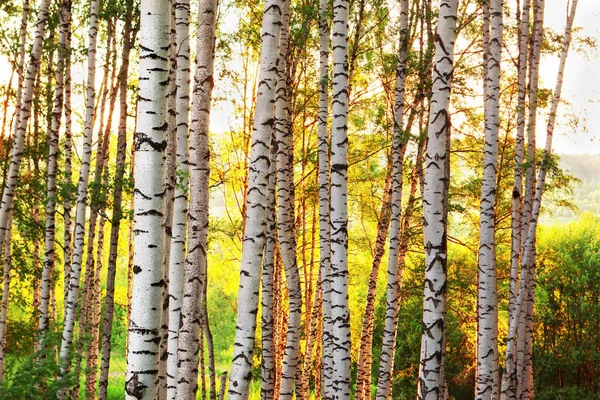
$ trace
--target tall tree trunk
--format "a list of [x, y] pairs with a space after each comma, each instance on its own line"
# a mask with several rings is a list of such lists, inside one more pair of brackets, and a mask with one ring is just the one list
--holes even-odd
[[386, 308], [385, 325], [380, 364], [377, 395], [377, 399], [386, 400], [392, 397], [391, 382], [395, 350], [397, 325], [399, 306], [399, 300], [402, 272], [399, 268], [401, 233], [401, 210], [403, 182], [403, 164], [408, 138], [409, 125], [404, 131], [403, 127], [404, 111], [404, 97], [409, 35], [408, 28], [408, 0], [402, 0], [401, 5], [400, 30], [400, 42], [396, 78], [394, 113], [394, 135], [392, 149], [392, 160], [393, 166], [392, 170], [391, 223], [388, 268], [387, 274], [388, 280], [386, 292]]
[[[516, 397], [517, 378], [519, 378], [515, 365], [517, 347], [516, 343], [518, 322], [528, 310], [528, 304], [524, 302], [529, 294], [528, 284], [535, 284], [535, 266], [534, 262], [535, 246], [535, 237], [548, 165], [552, 149], [553, 133], [558, 105], [561, 96], [565, 65], [571, 41], [571, 34], [573, 22], [575, 16], [578, 0], [573, 0], [567, 19], [560, 59], [556, 85], [551, 103], [547, 126], [546, 144], [541, 167], [538, 176], [533, 205], [526, 238], [522, 261], [522, 267], [519, 291], [514, 312], [509, 324], [506, 352], [506, 363], [502, 378], [501, 395], [501, 400], [512, 399]], [[524, 337], [518, 340], [526, 340]]]
[[391, 162], [388, 167], [384, 189], [384, 196], [381, 207], [379, 221], [378, 221], [374, 255], [369, 282], [365, 308], [362, 326], [357, 369], [357, 379], [356, 400], [363, 400], [371, 398], [371, 374], [372, 344], [377, 283], [381, 261], [384, 255], [388, 229], [390, 224], [391, 202]]
[[443, 380], [441, 369], [445, 355], [444, 343], [446, 318], [447, 260], [447, 198], [450, 174], [449, 167], [450, 125], [449, 103], [453, 68], [455, 32], [457, 13], [457, 0], [450, 0], [441, 3], [439, 15], [437, 34], [438, 39], [435, 50], [434, 75], [429, 115], [428, 139], [426, 154], [425, 180], [423, 198], [425, 269], [423, 321], [419, 375], [417, 394], [419, 400], [438, 399], [444, 395]]
[[331, 286], [330, 290], [331, 312], [331, 330], [333, 337], [333, 350], [331, 355], [333, 360], [333, 367], [332, 388], [334, 399], [346, 399], [350, 397], [350, 380], [351, 366], [350, 317], [348, 305], [348, 199], [347, 176], [348, 164], [348, 46], [348, 17], [350, 4], [348, 0], [333, 0], [333, 37], [332, 41], [333, 55], [332, 127], [331, 152], [331, 203], [330, 207], [331, 231]]
[[201, 18], [198, 27], [198, 37], [194, 91], [192, 103], [190, 157], [190, 202], [188, 218], [188, 254], [185, 266], [185, 276], [183, 284], [183, 295], [181, 309], [181, 326], [179, 331], [178, 354], [179, 365], [177, 395], [178, 399], [195, 399], [198, 388], [198, 353], [202, 323], [207, 281], [207, 247], [209, 194], [210, 153], [208, 136], [209, 131], [211, 100], [214, 78], [215, 37], [217, 5], [215, 0], [200, 1], [198, 14]]
[[277, 86], [275, 101], [275, 133], [277, 145], [277, 234], [288, 288], [289, 314], [286, 344], [282, 370], [282, 377], [280, 391], [280, 399], [291, 400], [294, 395], [296, 372], [300, 342], [302, 311], [302, 293], [296, 255], [296, 232], [294, 212], [295, 204], [293, 166], [293, 141], [290, 123], [289, 97], [290, 93], [287, 84], [287, 65], [286, 61], [289, 41], [289, 14], [290, 0], [284, 0], [282, 10], [281, 34], [280, 35]]
[[[65, 376], [70, 367], [71, 347], [73, 339], [80, 277], [84, 246], [87, 191], [89, 176], [94, 119], [96, 61], [96, 55], [98, 24], [98, 0], [93, 0], [91, 4], [88, 44], [88, 60], [87, 83], [85, 101], [86, 110], [84, 130], [83, 156], [78, 185], [77, 198], [76, 218], [75, 223], [76, 227], [73, 259], [69, 277], [68, 290], [65, 303], [64, 321], [60, 352], [61, 376]], [[60, 398], [64, 397], [66, 393], [61, 393]]]
[[521, 233], [522, 217], [522, 197], [523, 185], [522, 181], [523, 175], [522, 167], [524, 152], [525, 113], [526, 109], [525, 103], [527, 87], [527, 69], [529, 32], [530, 8], [530, 0], [524, 0], [522, 12], [517, 9], [517, 15], [519, 19], [519, 47], [518, 70], [518, 93], [517, 126], [515, 150], [515, 159], [514, 182], [512, 197], [511, 242], [511, 266], [509, 290], [509, 319], [511, 318], [515, 305], [517, 291], [521, 243], [522, 239]]
[[478, 313], [478, 335], [476, 399], [497, 399], [499, 392], [498, 357], [498, 296], [497, 291], [495, 234], [496, 222], [496, 176], [498, 160], [500, 84], [500, 71], [503, 27], [502, 20], [502, 0], [486, 0], [482, 6], [486, 9], [483, 16], [489, 21], [483, 25], [485, 30], [488, 26], [490, 31], [484, 31], [484, 113], [485, 137], [480, 212], [480, 231], [478, 261], [479, 276], [477, 309]]
[[319, 0], [319, 32], [320, 48], [319, 71], [319, 99], [318, 122], [318, 161], [319, 169], [318, 174], [319, 196], [319, 235], [320, 273], [323, 295], [323, 309], [322, 316], [323, 320], [322, 339], [322, 394], [322, 398], [333, 398], [333, 344], [331, 312], [331, 260], [330, 221], [330, 144], [328, 124], [329, 114], [329, 75], [330, 27], [329, 23], [330, 9], [328, 0]]
[[3, 285], [2, 300], [0, 312], [0, 382], [4, 382], [5, 372], [6, 344], [7, 321], [8, 323], [7, 317], [10, 293], [11, 273], [11, 243], [12, 217], [12, 212], [9, 216], [7, 228], [7, 239], [4, 244], [3, 263]]
[[[95, 212], [100, 219], [97, 237], [96, 263], [92, 284], [90, 288], [89, 307], [89, 329], [90, 339], [86, 356], [86, 367], [89, 372], [86, 375], [86, 398], [96, 398], [96, 392], [99, 340], [101, 283], [102, 263], [104, 245], [106, 217], [104, 217], [106, 205], [101, 202], [96, 208]], [[107, 53], [107, 60], [110, 56], [111, 72], [110, 84], [111, 90], [108, 115], [104, 130], [104, 141], [102, 153], [96, 156], [102, 158], [96, 160], [98, 176], [96, 178], [97, 183], [96, 187], [101, 191], [108, 186], [109, 176], [108, 170], [110, 153], [110, 138], [112, 130], [113, 115], [119, 87], [116, 65], [117, 59], [116, 42], [112, 41], [112, 52]], [[108, 35], [114, 37], [115, 19], [109, 21]]]
[[189, 169], [188, 164], [188, 140], [190, 100], [189, 96], [190, 76], [190, 56], [189, 33], [190, 4], [188, 0], [183, 0], [174, 2], [175, 12], [177, 59], [176, 84], [176, 156], [177, 182], [175, 190], [169, 272], [169, 329], [167, 371], [167, 399], [175, 399], [177, 390], [178, 346], [183, 288], [186, 238], [186, 223], [188, 208]]
[[121, 67], [119, 73], [119, 89], [120, 113], [118, 131], [116, 167], [113, 200], [113, 211], [111, 225], [111, 231], [109, 255], [107, 270], [105, 309], [103, 324], [102, 351], [101, 366], [99, 381], [98, 398], [102, 400], [106, 399], [107, 395], [111, 350], [112, 325], [114, 316], [114, 297], [116, 270], [117, 264], [120, 223], [123, 216], [122, 203], [123, 180], [125, 171], [127, 124], [127, 96], [129, 64], [129, 58], [132, 39], [132, 14], [133, 2], [128, 0], [126, 4], [126, 10], [124, 32], [124, 38]]
[[[543, 25], [545, 0], [534, 0], [533, 42], [530, 49], [529, 62], [529, 110], [527, 131], [528, 139], [527, 160], [529, 164], [526, 173], [525, 195], [523, 202], [523, 209], [521, 233], [521, 260], [525, 257], [524, 253], [525, 245], [524, 241], [527, 237], [528, 229], [532, 215], [532, 207], [535, 195], [536, 141], [536, 129], [539, 68], [542, 42], [543, 38]], [[522, 376], [525, 355], [526, 337], [527, 313], [522, 313], [519, 317], [517, 324], [517, 336], [515, 372], [518, 378], [514, 393], [517, 399], [521, 397], [522, 382], [519, 378]], [[528, 273], [530, 282], [525, 282], [526, 290], [530, 291], [532, 273]], [[535, 249], [535, 237], [533, 237], [533, 246]], [[530, 264], [534, 264], [536, 260], [531, 260]], [[526, 294], [525, 302], [528, 302]]]
[[167, 84], [168, 89], [167, 114], [167, 141], [165, 165], [165, 189], [162, 227], [164, 234], [163, 273], [164, 289], [162, 293], [161, 312], [159, 355], [159, 363], [157, 399], [166, 399], [168, 388], [168, 370], [169, 322], [170, 310], [169, 305], [170, 279], [170, 265], [174, 206], [177, 169], [177, 119], [176, 110], [177, 84], [176, 80], [177, 66], [177, 35], [175, 25], [176, 21], [174, 0], [168, 0], [168, 6], [170, 18], [169, 51], [169, 72]]
[[154, 399], [157, 393], [162, 300], [165, 285], [163, 271], [165, 241], [163, 227], [165, 170], [168, 90], [166, 84], [169, 75], [170, 16], [167, 0], [143, 0], [140, 10], [140, 76], [135, 147], [136, 163], [135, 167], [134, 252], [134, 271], [129, 328], [126, 383], [126, 400]]
[[[63, 305], [67, 298], [72, 252], [72, 232], [73, 226], [71, 212], [72, 205], [71, 202], [72, 193], [71, 189], [72, 181], [72, 125], [71, 92], [71, 55], [69, 50], [65, 61], [64, 111], [64, 134], [65, 138], [64, 147], [64, 178], [66, 190], [63, 206], [63, 230], [64, 234], [63, 247], [63, 277], [64, 281], [63, 298]], [[66, 3], [61, 12], [63, 21], [71, 21], [72, 0], [62, 0]], [[67, 31], [67, 37], [66, 48], [71, 49], [71, 22], [69, 25], [64, 27]]]
[[70, 50], [66, 47], [70, 26], [70, 13], [64, 11], [70, 5], [65, 1], [61, 1], [59, 12], [60, 33], [59, 37], [58, 58], [56, 73], [55, 77], [56, 83], [54, 94], [54, 102], [52, 112], [52, 118], [48, 141], [47, 178], [47, 196], [45, 212], [45, 248], [42, 281], [40, 312], [40, 318], [38, 327], [39, 333], [40, 349], [42, 346], [46, 331], [49, 325], [49, 304], [55, 264], [55, 252], [54, 248], [55, 236], [55, 228], [56, 182], [59, 133], [63, 107], [63, 100], [65, 61]]
[[274, 309], [275, 299], [274, 300], [275, 292], [274, 282], [275, 272], [275, 255], [277, 244], [277, 227], [275, 211], [276, 203], [276, 158], [277, 146], [273, 135], [271, 145], [271, 153], [270, 157], [271, 161], [268, 182], [268, 189], [266, 203], [266, 216], [265, 245], [263, 261], [261, 288], [262, 295], [261, 299], [262, 313], [261, 319], [262, 335], [261, 390], [261, 400], [269, 400], [274, 399], [275, 383], [275, 376], [277, 372], [277, 366], [275, 362], [274, 351], [274, 314], [276, 317], [276, 310]]
[[[23, 150], [28, 122], [31, 115], [31, 109], [35, 80], [39, 69], [42, 50], [43, 41], [48, 18], [48, 12], [50, 0], [40, 0], [38, 8], [38, 14], [31, 54], [24, 81], [21, 103], [20, 105], [18, 101], [19, 111], [19, 116], [16, 131], [13, 142], [10, 167], [5, 182], [0, 205], [0, 243], [4, 243], [8, 222], [9, 216], [13, 207], [14, 199], [14, 194], [17, 184]], [[25, 14], [28, 7], [23, 9]]]
[[[19, 37], [19, 56], [16, 65], [16, 69], [18, 80], [15, 103], [15, 113], [11, 119], [11, 124], [15, 119], [15, 115], [17, 116], [14, 130], [13, 143], [18, 131], [19, 125], [18, 127], [24, 84], [25, 76], [24, 72], [25, 62], [25, 53], [27, 42], [27, 30], [30, 7], [29, 0], [23, 0], [23, 5]], [[5, 173], [5, 180], [2, 186], [6, 185], [8, 175]], [[38, 58], [38, 63], [41, 56], [41, 52]], [[34, 74], [32, 79], [35, 79], [36, 74]], [[42, 38], [44, 35], [42, 32]]]
[[265, 235], [266, 188], [268, 187], [268, 173], [270, 164], [269, 153], [273, 129], [274, 111], [273, 106], [277, 73], [277, 64], [282, 12], [282, 0], [267, 0], [265, 4], [262, 25], [259, 83], [249, 166], [248, 188], [246, 199], [246, 220], [243, 244], [238, 297], [239, 301], [236, 328], [236, 334], [229, 389], [229, 400], [245, 400], [248, 396], [254, 347], [260, 276]]
[[207, 285], [204, 286], [203, 301], [203, 309], [202, 314], [203, 332], [206, 343], [208, 358], [209, 380], [209, 395], [211, 400], [216, 400], [216, 372], [214, 350], [214, 342], [212, 333], [209, 322], [207, 302]]
[[[75, 354], [75, 382], [72, 388], [73, 396], [76, 396], [79, 391], [81, 364], [82, 359], [86, 359], [86, 364], [90, 362], [90, 357], [84, 353], [84, 347], [89, 351], [93, 343], [93, 339], [91, 334], [94, 316], [93, 306], [94, 286], [97, 277], [96, 273], [98, 261], [95, 257], [95, 245], [100, 245], [100, 232], [96, 236], [97, 224], [101, 209], [100, 197], [103, 172], [110, 139], [110, 132], [105, 130], [105, 114], [108, 94], [113, 86], [115, 67], [111, 68], [110, 61], [115, 43], [111, 25], [109, 22], [106, 39], [107, 47], [107, 57], [103, 70], [103, 78], [100, 88], [101, 96], [96, 108], [100, 107], [98, 130], [98, 137], [96, 153], [96, 163], [89, 196], [90, 216], [88, 223], [88, 233], [86, 253], [86, 265], [81, 294], [79, 320], [79, 332], [76, 346], [77, 350]], [[114, 106], [114, 96], [111, 96], [108, 119], [111, 119]]]

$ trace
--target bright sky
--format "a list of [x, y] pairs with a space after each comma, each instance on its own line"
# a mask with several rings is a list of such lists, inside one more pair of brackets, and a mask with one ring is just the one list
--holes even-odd
[[[600, 74], [600, 48], [586, 52], [576, 51], [572, 48], [569, 53], [566, 66], [562, 98], [571, 103], [570, 108], [564, 104], [559, 105], [559, 112], [553, 145], [554, 152], [562, 154], [595, 154], [600, 153]], [[594, 38], [600, 47], [600, 0], [579, 0], [574, 26], [583, 28], [578, 34]], [[545, 24], [562, 34], [564, 30], [566, 15], [566, 0], [546, 0]], [[541, 75], [544, 87], [553, 89], [555, 84], [559, 58], [545, 56], [541, 64]], [[568, 118], [561, 118], [565, 111], [573, 112], [577, 118], [588, 120], [575, 129], [571, 128], [568, 123]], [[543, 146], [545, 142], [545, 123], [538, 125], [538, 146]]]
[[[572, 105], [562, 104], [559, 108], [559, 116], [555, 130], [554, 152], [564, 154], [595, 154], [600, 153], [600, 73], [600, 49], [593, 49], [587, 52], [577, 52], [572, 49], [567, 60], [563, 90], [563, 99]], [[594, 38], [600, 47], [600, 0], [579, 0], [575, 26], [583, 29], [577, 33]], [[561, 34], [564, 30], [566, 12], [566, 0], [546, 0], [545, 24]], [[541, 75], [544, 88], [554, 88], [558, 63], [558, 56], [544, 56], [541, 65]], [[233, 110], [221, 101], [213, 114], [218, 118], [213, 118], [212, 129], [220, 132], [228, 130], [232, 121], [229, 117]], [[0, 84], [7, 84], [10, 74], [10, 67], [5, 57], [0, 54]], [[538, 125], [538, 146], [543, 147], [545, 139], [545, 118]], [[574, 130], [570, 124], [571, 118], [565, 116], [565, 112], [573, 115], [579, 119], [581, 123]], [[79, 71], [74, 71], [74, 79], [78, 81]]]

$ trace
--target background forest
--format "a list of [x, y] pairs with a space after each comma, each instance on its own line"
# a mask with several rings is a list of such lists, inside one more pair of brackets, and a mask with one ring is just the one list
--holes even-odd
[[[436, 88], [436, 74], [442, 71], [440, 20], [445, 8], [430, 0], [285, 0], [181, 0], [38, 0], [0, 1], [0, 157], [3, 191], [0, 221], [3, 272], [0, 320], [0, 399], [290, 398], [327, 398], [430, 399], [600, 399], [600, 153], [588, 144], [586, 155], [561, 155], [561, 148], [543, 150], [552, 117], [567, 137], [590, 128], [568, 98], [561, 101], [545, 63], [572, 52], [594, 57], [597, 40], [575, 22], [573, 29], [544, 26], [544, 1], [460, 0], [457, 7], [447, 90]], [[427, 181], [437, 93], [450, 95], [441, 135], [448, 138], [444, 239], [447, 281], [444, 285], [443, 358], [436, 397], [424, 391], [422, 341], [428, 330], [423, 318], [431, 253], [424, 227]], [[495, 379], [487, 395], [479, 349], [487, 348], [478, 329], [482, 286], [484, 218], [489, 218], [496, 302]], [[325, 263], [335, 264], [336, 232], [345, 231], [348, 324], [347, 359], [332, 353], [334, 300], [328, 293], [343, 273], [327, 275]], [[246, 286], [249, 238], [255, 231], [262, 235], [255, 291]], [[255, 317], [249, 353], [242, 353], [237, 331], [247, 315]], [[154, 351], [156, 385], [144, 386], [139, 359]], [[142, 251], [158, 266], [147, 289], [135, 289], [146, 267], [140, 263]], [[348, 392], [335, 398], [329, 387], [347, 363]], [[252, 153], [263, 126], [269, 126], [264, 166]], [[515, 225], [515, 211], [524, 225], [533, 224], [531, 265], [526, 263], [527, 228]], [[334, 214], [340, 199], [347, 201], [347, 224], [337, 225]], [[537, 173], [544, 196], [539, 217], [533, 210]], [[146, 93], [165, 92], [162, 112], [155, 112]], [[140, 212], [146, 193], [162, 193], [156, 207]], [[155, 332], [129, 322], [158, 314]], [[484, 170], [490, 166], [489, 131], [495, 131], [496, 155], [491, 175]], [[138, 238], [158, 231], [166, 251]], [[142, 118], [163, 113], [166, 124], [159, 129]], [[335, 176], [347, 162], [347, 192]], [[519, 278], [527, 294], [515, 315]], [[140, 229], [140, 216], [157, 216], [151, 228]], [[491, 209], [484, 210], [485, 185], [492, 185]], [[272, 71], [271, 98], [266, 100], [265, 75]], [[574, 10], [578, 1], [563, 0], [559, 10]], [[258, 205], [265, 210], [262, 219], [247, 219]], [[236, 394], [238, 374], [250, 386]], [[139, 17], [163, 13], [153, 25]], [[247, 360], [249, 373], [241, 373], [240, 358]], [[340, 103], [344, 103], [346, 119], [339, 124]], [[154, 160], [144, 146], [163, 152]], [[155, 68], [163, 80], [143, 74]], [[325, 241], [331, 246], [331, 259], [324, 257]], [[336, 136], [336, 130], [347, 130], [347, 140]], [[335, 150], [347, 146], [346, 160]], [[346, 42], [345, 63], [338, 57]], [[279, 26], [274, 36], [266, 25]], [[146, 70], [149, 62], [164, 63]], [[255, 300], [259, 309], [247, 311]]]

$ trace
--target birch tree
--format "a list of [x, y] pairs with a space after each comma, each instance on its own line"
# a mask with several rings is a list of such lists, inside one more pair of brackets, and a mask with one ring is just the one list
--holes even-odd
[[271, 145], [271, 153], [270, 158], [271, 162], [269, 171], [266, 217], [265, 244], [262, 273], [261, 288], [262, 295], [261, 299], [262, 313], [261, 317], [262, 339], [261, 384], [261, 400], [269, 400], [275, 398], [275, 376], [277, 372], [275, 360], [274, 335], [274, 319], [276, 312], [274, 308], [275, 300], [275, 290], [274, 283], [276, 263], [275, 256], [277, 241], [277, 225], [275, 213], [276, 190], [277, 145], [273, 134]]
[[329, 56], [330, 48], [329, 2], [325, 0], [319, 0], [319, 44], [320, 48], [319, 69], [319, 99], [318, 122], [318, 161], [319, 169], [318, 173], [319, 195], [319, 234], [320, 274], [322, 285], [323, 306], [322, 353], [323, 397], [332, 398], [333, 352], [333, 339], [331, 327], [331, 253], [330, 230], [330, 144], [328, 124], [329, 114]]
[[377, 227], [377, 234], [374, 254], [367, 294], [365, 309], [361, 331], [360, 347], [357, 368], [357, 383], [356, 396], [357, 400], [363, 400], [371, 397], [371, 375], [372, 353], [372, 345], [377, 284], [379, 267], [384, 254], [387, 240], [387, 232], [390, 224], [391, 202], [391, 178], [390, 163], [384, 187], [384, 195]]
[[90, 21], [88, 38], [87, 75], [85, 101], [86, 110], [84, 128], [83, 153], [77, 192], [77, 200], [75, 224], [74, 250], [65, 302], [64, 321], [60, 352], [61, 373], [65, 375], [70, 367], [71, 347], [74, 335], [77, 302], [78, 296], [80, 275], [83, 256], [85, 236], [85, 225], [87, 202], [87, 190], [88, 186], [94, 121], [95, 99], [96, 55], [98, 26], [98, 12], [99, 4], [97, 0], [92, 0], [90, 14]]
[[450, 126], [449, 103], [453, 70], [455, 31], [457, 15], [457, 0], [443, 0], [440, 5], [435, 52], [432, 93], [429, 115], [428, 138], [425, 160], [425, 178], [423, 200], [425, 266], [423, 319], [417, 399], [422, 400], [437, 399], [444, 395], [442, 366], [445, 355], [444, 342], [445, 330], [447, 275], [447, 197], [450, 174], [449, 167]]
[[[10, 292], [11, 276], [11, 240], [6, 240], [4, 244], [3, 261], [3, 285], [2, 298], [0, 312], [0, 382], [4, 382], [5, 374], [6, 346], [6, 334], [8, 309]], [[12, 226], [12, 213], [9, 217], [7, 228], [7, 236], [10, 237]]]
[[140, 77], [135, 144], [135, 163], [134, 254], [134, 271], [129, 329], [126, 383], [126, 399], [153, 399], [157, 393], [162, 299], [164, 284], [163, 269], [165, 240], [162, 227], [164, 187], [167, 120], [167, 84], [169, 71], [170, 15], [167, 0], [144, 0], [140, 7]]
[[43, 41], [48, 20], [48, 12], [50, 0], [40, 0], [38, 7], [38, 13], [33, 43], [31, 50], [30, 58], [26, 73], [24, 77], [24, 82], [22, 96], [18, 105], [19, 114], [17, 122], [16, 130], [13, 141], [11, 158], [9, 170], [4, 185], [0, 207], [0, 244], [4, 243], [7, 229], [9, 216], [13, 208], [15, 188], [16, 189], [23, 151], [28, 123], [31, 114], [31, 110], [35, 81], [40, 65]]
[[499, 392], [498, 357], [498, 302], [496, 268], [496, 246], [495, 242], [496, 220], [496, 190], [498, 159], [500, 84], [500, 71], [503, 27], [502, 20], [502, 0], [488, 0], [482, 5], [487, 9], [483, 18], [489, 18], [489, 22], [483, 24], [485, 30], [489, 25], [489, 31], [484, 33], [484, 124], [485, 136], [480, 211], [480, 231], [478, 261], [479, 276], [478, 281], [478, 298], [477, 307], [478, 315], [477, 356], [477, 376], [476, 399], [497, 399]]
[[247, 399], [251, 377], [250, 369], [252, 365], [257, 313], [261, 263], [265, 238], [265, 217], [268, 182], [270, 139], [273, 132], [274, 104], [279, 41], [283, 4], [281, 0], [265, 0], [262, 24], [259, 80], [249, 165], [248, 186], [246, 200], [246, 224], [243, 241], [238, 299], [245, 299], [238, 306], [236, 333], [229, 388], [229, 400]]
[[399, 305], [399, 295], [402, 271], [399, 271], [399, 254], [401, 238], [401, 211], [403, 180], [403, 164], [407, 141], [407, 135], [403, 128], [404, 108], [404, 98], [409, 35], [408, 30], [408, 0], [403, 0], [401, 4], [400, 27], [400, 42], [396, 75], [394, 114], [394, 134], [392, 146], [392, 174], [391, 223], [388, 268], [387, 274], [388, 280], [386, 291], [386, 308], [385, 325], [378, 380], [377, 399], [388, 400], [391, 396], [391, 381], [394, 358]]
[[127, 0], [126, 8], [121, 68], [119, 72], [119, 91], [120, 113], [118, 131], [116, 168], [115, 177], [115, 185], [113, 197], [113, 213], [112, 217], [109, 256], [107, 270], [105, 308], [103, 324], [101, 367], [99, 381], [98, 396], [100, 400], [106, 399], [107, 393], [111, 351], [111, 343], [114, 314], [114, 296], [120, 224], [123, 217], [122, 200], [123, 183], [125, 172], [127, 116], [127, 94], [129, 65], [132, 37], [132, 11], [133, 5], [132, 0]]
[[189, 114], [190, 102], [189, 98], [190, 74], [190, 59], [189, 30], [190, 7], [188, 0], [174, 2], [175, 13], [177, 61], [176, 80], [176, 153], [177, 180], [175, 190], [169, 270], [169, 326], [167, 372], [167, 399], [176, 399], [177, 385], [178, 355], [178, 341], [181, 317], [180, 318], [183, 289], [187, 219], [189, 179], [188, 152]]
[[[64, 234], [63, 247], [63, 268], [64, 290], [63, 297], [66, 301], [68, 286], [72, 253], [72, 232], [73, 222], [71, 214], [72, 205], [70, 188], [72, 184], [72, 119], [71, 96], [71, 55], [70, 51], [65, 62], [64, 103], [64, 176], [65, 186], [69, 188], [68, 194], [65, 196], [63, 204], [63, 230]], [[72, 0], [64, 0], [66, 3], [62, 10], [63, 15], [63, 20], [72, 19], [71, 13], [72, 5]], [[71, 25], [68, 29], [66, 48], [71, 49]]]
[[[532, 285], [535, 281], [535, 275], [534, 256], [535, 236], [541, 205], [547, 170], [552, 148], [554, 128], [558, 106], [561, 96], [565, 65], [571, 41], [572, 26], [576, 11], [578, 0], [573, 0], [567, 17], [564, 37], [561, 51], [556, 84], [551, 102], [546, 131], [546, 143], [541, 167], [539, 171], [531, 215], [524, 247], [523, 257], [521, 262], [522, 268], [519, 291], [513, 314], [509, 322], [509, 326], [506, 351], [506, 362], [502, 377], [501, 394], [501, 400], [516, 398], [517, 371], [514, 365], [516, 360], [516, 347], [518, 321], [527, 310], [527, 305], [525, 301], [529, 292], [528, 283], [530, 278]], [[526, 396], [530, 397], [529, 391]]]
[[[528, 42], [529, 38], [530, 0], [524, 0], [520, 19], [519, 30], [518, 86], [517, 126], [515, 148], [515, 159], [514, 182], [512, 198], [511, 239], [511, 271], [509, 289], [509, 320], [512, 315], [514, 309], [517, 291], [521, 243], [522, 207], [523, 176], [522, 167], [524, 152], [524, 141], [525, 121], [527, 81]], [[517, 14], [521, 11], [517, 9]]]
[[277, 86], [275, 101], [275, 113], [274, 128], [277, 146], [277, 234], [288, 288], [289, 314], [287, 336], [282, 371], [280, 391], [280, 399], [292, 399], [294, 393], [300, 343], [300, 334], [302, 315], [302, 294], [296, 256], [295, 201], [294, 191], [293, 148], [293, 140], [290, 125], [290, 114], [288, 102], [289, 90], [287, 83], [287, 55], [289, 39], [289, 17], [290, 0], [284, 0], [282, 8], [281, 31], [280, 35]]
[[209, 160], [210, 156], [208, 139], [212, 90], [213, 86], [217, 2], [213, 0], [204, 0], [199, 2], [199, 17], [196, 67], [191, 119], [190, 170], [190, 200], [188, 220], [188, 232], [189, 248], [185, 266], [185, 273], [181, 311], [181, 322], [178, 343], [178, 358], [179, 366], [177, 378], [177, 399], [195, 399], [198, 388], [198, 355], [199, 351], [205, 298], [205, 288], [207, 284], [207, 252], [209, 185]]
[[[521, 232], [522, 241], [526, 239], [532, 215], [532, 208], [535, 196], [536, 144], [538, 92], [538, 86], [544, 25], [545, 0], [538, 0], [533, 2], [534, 7], [533, 42], [530, 50], [529, 83], [529, 110], [527, 132], [528, 139], [527, 148], [527, 155], [528, 167], [526, 171], [526, 180]], [[530, 269], [527, 282], [525, 282], [527, 293], [524, 301], [526, 305], [526, 311], [521, 313], [518, 320], [517, 331], [516, 362], [514, 366], [517, 375], [516, 396], [520, 398], [524, 381], [521, 377], [524, 370], [526, 347], [531, 344], [532, 336], [528, 336], [528, 331], [532, 329], [533, 323], [533, 314], [534, 272], [531, 270], [535, 268], [535, 254], [528, 265], [523, 267]], [[525, 258], [525, 243], [521, 243], [521, 259]], [[536, 239], [534, 235], [533, 246], [535, 253]]]
[[348, 19], [350, 2], [346, 0], [334, 0], [333, 7], [332, 47], [333, 51], [332, 127], [331, 146], [331, 187], [330, 191], [331, 259], [330, 287], [331, 319], [333, 373], [331, 387], [333, 399], [346, 399], [350, 397], [350, 374], [351, 370], [350, 339], [350, 317], [348, 305], [348, 191], [347, 183], [348, 175], [348, 82]]
[[59, 134], [63, 108], [65, 65], [69, 52], [66, 46], [70, 28], [70, 14], [63, 11], [68, 5], [66, 1], [61, 1], [59, 12], [59, 22], [60, 28], [58, 48], [58, 59], [55, 77], [56, 81], [51, 124], [48, 143], [47, 174], [47, 197], [45, 213], [45, 246], [40, 309], [39, 332], [40, 347], [49, 324], [49, 308], [51, 288], [55, 263], [55, 252], [54, 248], [55, 236], [56, 181]]

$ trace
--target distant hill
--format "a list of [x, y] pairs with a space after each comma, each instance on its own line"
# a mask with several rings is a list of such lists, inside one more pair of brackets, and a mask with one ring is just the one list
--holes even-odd
[[594, 155], [560, 155], [560, 167], [571, 172], [571, 174], [585, 182], [595, 182], [600, 183], [600, 154], [596, 154]]
[[[573, 190], [573, 196], [566, 199], [576, 206], [579, 213], [591, 212], [600, 215], [600, 154], [593, 155], [559, 155], [560, 159], [559, 164], [560, 168], [581, 180], [581, 184], [575, 184]], [[544, 213], [540, 219], [540, 223], [544, 225], [560, 224], [569, 222], [577, 218], [577, 214], [572, 211], [568, 208], [555, 203], [549, 198], [545, 198], [544, 205]]]

